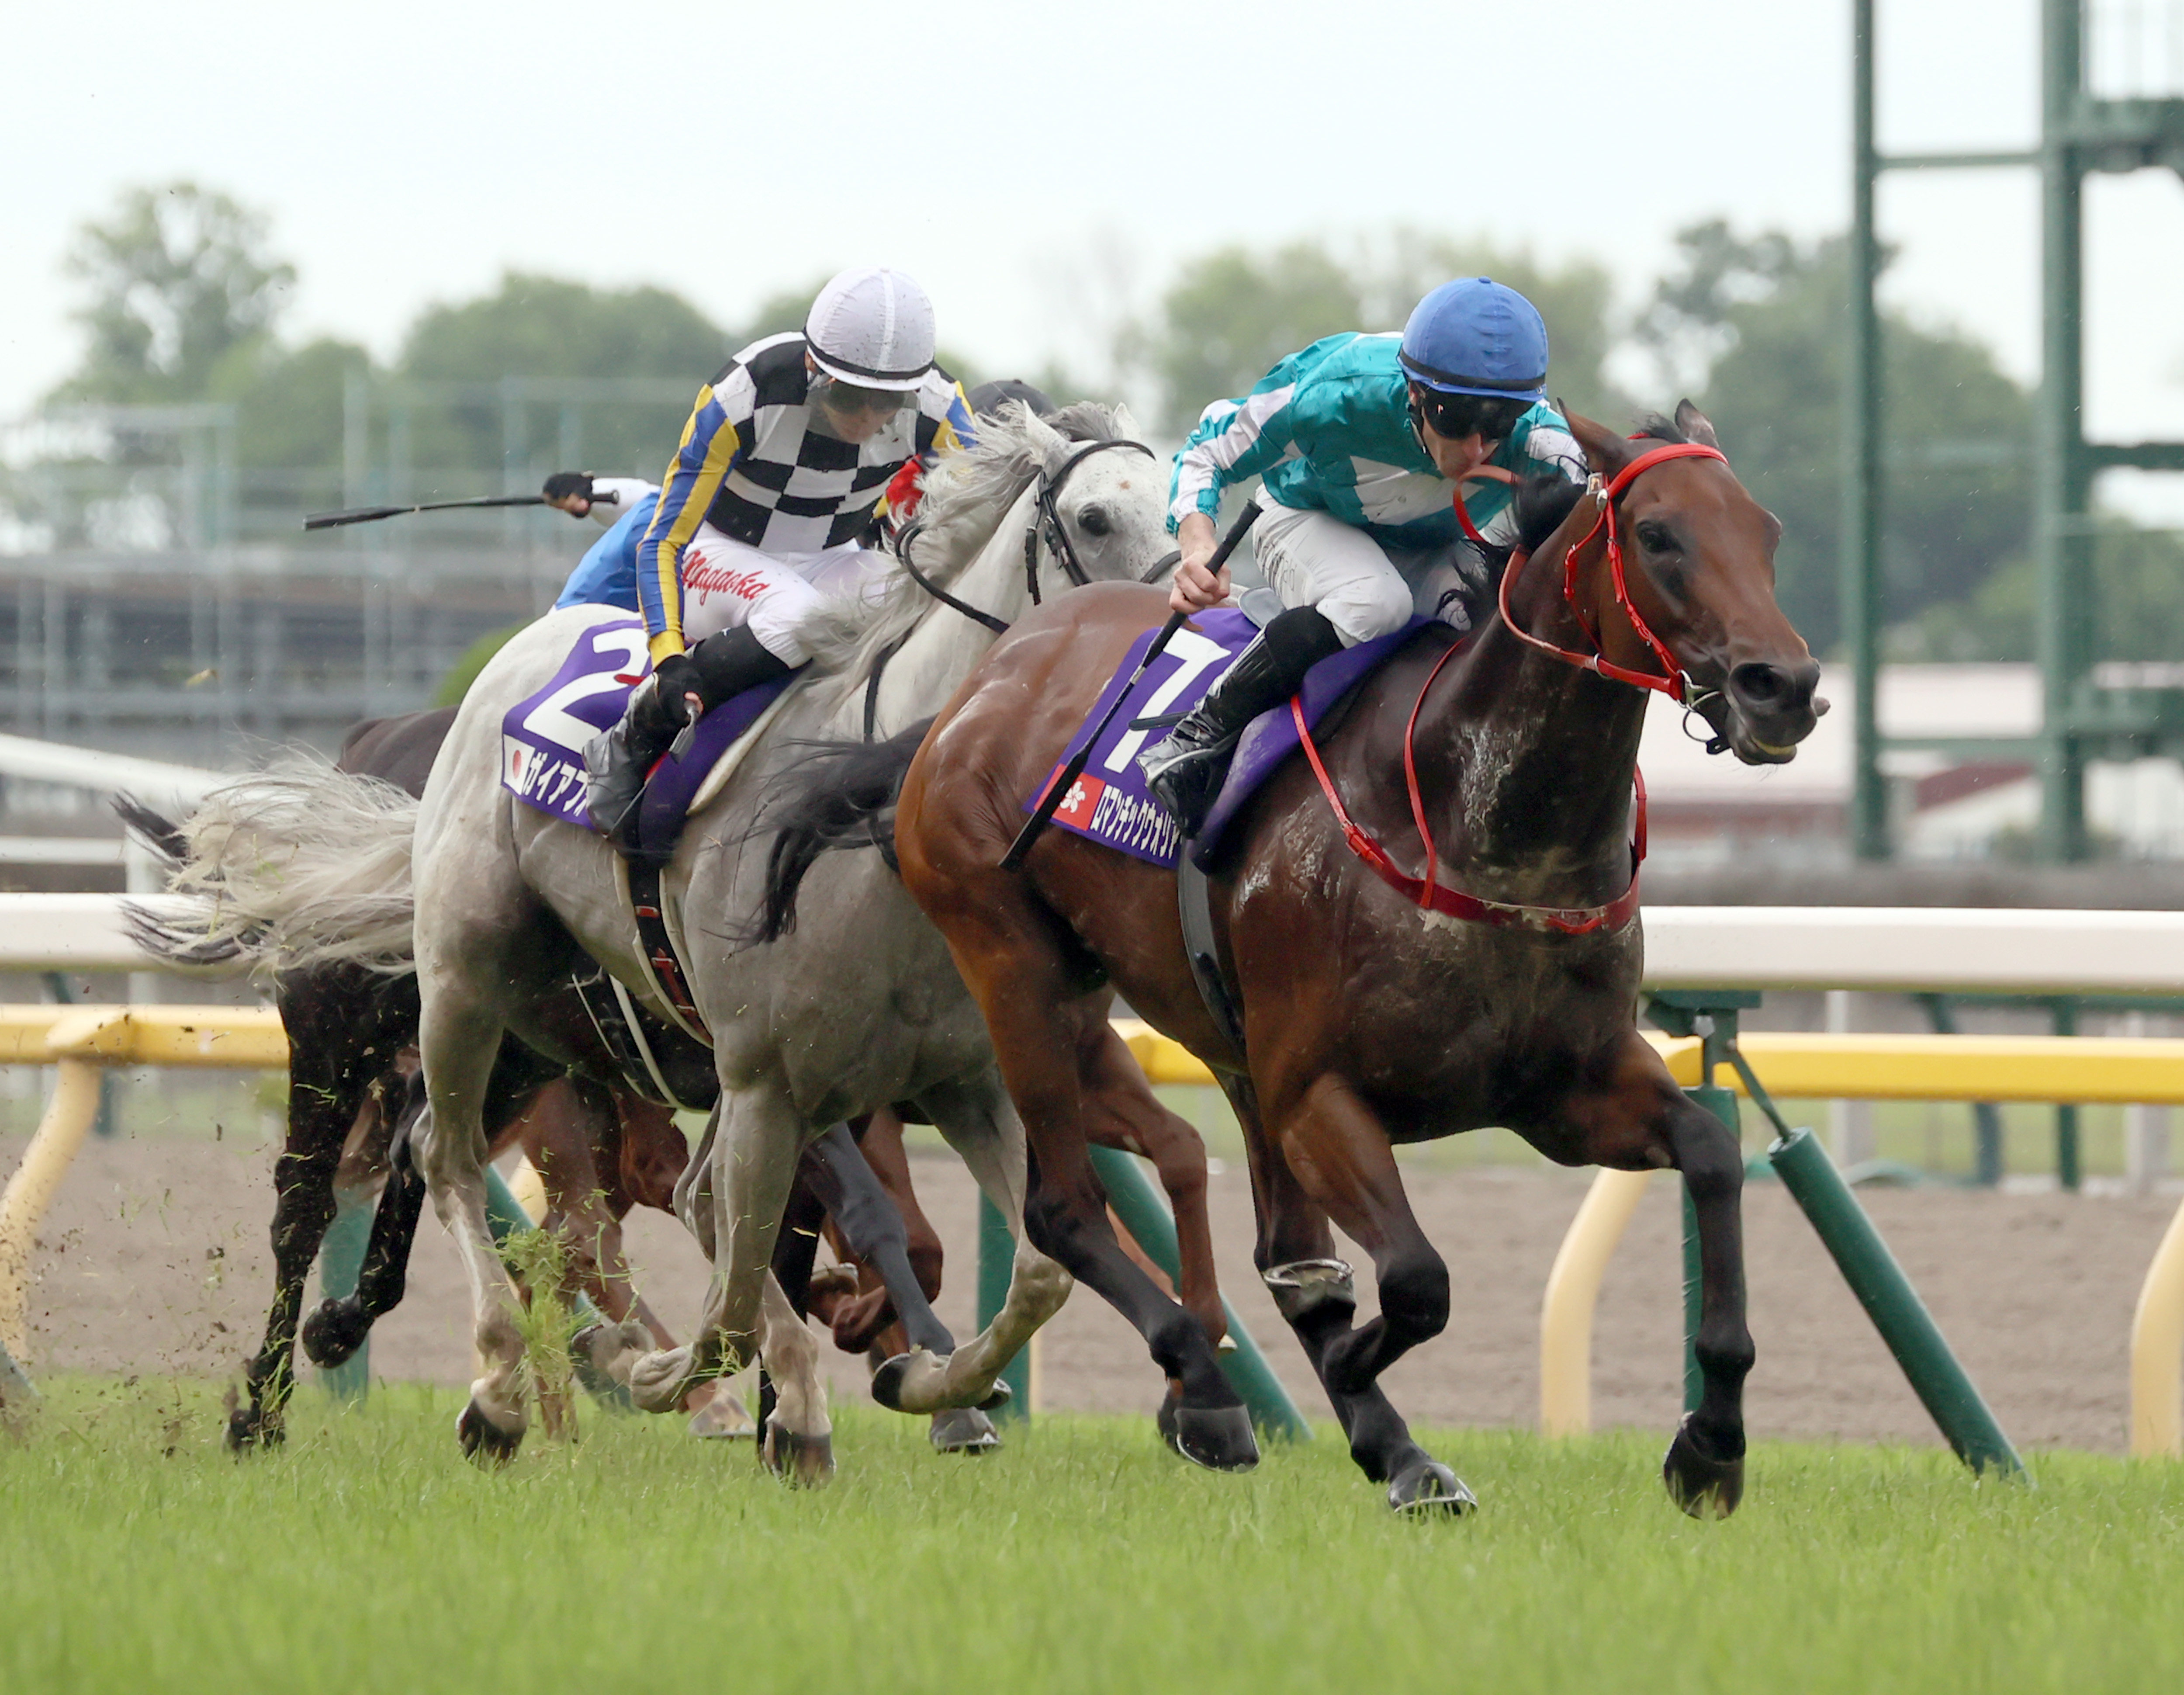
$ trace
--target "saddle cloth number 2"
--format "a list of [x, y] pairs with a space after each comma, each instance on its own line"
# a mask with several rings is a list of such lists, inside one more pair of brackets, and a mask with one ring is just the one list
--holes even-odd
[[622, 677], [643, 673], [648, 665], [648, 638], [642, 627], [600, 630], [591, 638], [591, 648], [595, 654], [621, 655], [623, 664], [578, 676], [553, 691], [523, 718], [523, 729], [550, 744], [579, 752], [599, 732], [595, 728], [566, 710], [576, 701], [628, 688]]

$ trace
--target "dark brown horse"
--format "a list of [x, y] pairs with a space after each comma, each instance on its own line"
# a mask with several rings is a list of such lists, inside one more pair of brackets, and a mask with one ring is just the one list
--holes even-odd
[[[1469, 1508], [1465, 1486], [1415, 1443], [1377, 1380], [1449, 1319], [1450, 1278], [1409, 1207], [1393, 1148], [1491, 1124], [1510, 1127], [1558, 1163], [1680, 1169], [1696, 1204], [1702, 1257], [1702, 1403], [1679, 1427], [1663, 1468], [1673, 1497], [1694, 1514], [1731, 1510], [1742, 1488], [1741, 1385], [1753, 1358], [1746, 1324], [1737, 1137], [1686, 1099], [1635, 1025], [1643, 948], [1633, 899], [1633, 785], [1646, 693], [1570, 661], [1591, 655], [1638, 676], [1669, 657], [1679, 692], [1747, 763], [1786, 761], [1814, 723], [1817, 665], [1774, 600], [1772, 555], [1780, 529], [1710, 449], [1713, 429], [1689, 404], [1637, 442], [1573, 420], [1596, 476], [1588, 491], [1526, 490], [1534, 557], [1509, 584], [1507, 608], [1451, 656], [1452, 633], [1428, 626], [1331, 711], [1317, 733], [1328, 789], [1306, 760], [1291, 760], [1264, 785], [1226, 836], [1210, 890], [1221, 974], [1242, 1012], [1243, 1050], [1224, 1039], [1195, 985], [1180, 937], [1175, 873], [1052, 829], [1014, 873], [999, 868], [1023, 814], [1130, 644], [1166, 611], [1156, 591], [1097, 584], [1027, 617], [994, 646], [926, 736], [900, 789], [896, 839], [905, 884], [942, 930], [986, 1018], [1032, 1149], [1027, 1219], [1034, 1241], [1135, 1324], [1171, 1385], [1161, 1423], [1172, 1444], [1200, 1464], [1236, 1469], [1256, 1460], [1250, 1429], [1202, 1332], [1117, 1246], [1085, 1143], [1112, 1083], [1097, 1070], [1111, 993], [1214, 1066], [1245, 1129], [1258, 1214], [1257, 1263], [1336, 1409], [1357, 1463], [1398, 1507]], [[1381, 1314], [1361, 1327], [1329, 1222], [1373, 1256]], [[1384, 846], [1402, 892], [1360, 851], [1368, 837]]]

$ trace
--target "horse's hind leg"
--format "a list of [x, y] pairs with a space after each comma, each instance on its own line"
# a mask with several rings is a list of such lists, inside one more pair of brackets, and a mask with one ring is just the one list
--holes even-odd
[[293, 1387], [292, 1354], [304, 1289], [335, 1210], [333, 1188], [343, 1149], [365, 1098], [364, 1078], [382, 1068], [387, 1054], [372, 1051], [386, 1040], [386, 994], [374, 995], [369, 984], [348, 981], [341, 972], [302, 973], [282, 981], [281, 1013], [290, 1041], [290, 1090], [287, 1142], [275, 1170], [276, 1205], [270, 1230], [275, 1264], [275, 1291], [260, 1349], [246, 1371], [247, 1403], [231, 1411], [226, 1441], [234, 1452], [283, 1440], [285, 1407]]
[[454, 972], [427, 958], [420, 946], [420, 979], [437, 984], [425, 999], [419, 1039], [431, 1103], [411, 1137], [440, 1220], [457, 1245], [471, 1294], [474, 1346], [483, 1367], [457, 1426], [464, 1452], [485, 1461], [511, 1458], [528, 1425], [519, 1373], [524, 1347], [518, 1323], [519, 1296], [502, 1263], [488, 1225], [484, 1166], [488, 1155], [482, 1116], [489, 1077], [503, 1033], [502, 1018], [489, 1004], [458, 987]]
[[989, 873], [947, 887], [948, 912], [939, 918], [961, 975], [979, 1004], [1027, 1138], [1028, 1184], [1022, 1214], [1031, 1241], [1099, 1293], [1138, 1330], [1171, 1386], [1159, 1418], [1163, 1435], [1184, 1457], [1218, 1469], [1244, 1469], [1256, 1464], [1258, 1452], [1240, 1397], [1226, 1380], [1204, 1328], [1132, 1261], [1115, 1237], [1086, 1140], [1086, 1096], [1106, 1084], [1100, 1066], [1111, 996], [1104, 989], [1089, 994], [1053, 941], [1053, 917], [1031, 906], [1017, 879]]
[[1388, 1484], [1390, 1505], [1399, 1510], [1469, 1510], [1474, 1499], [1462, 1481], [1419, 1446], [1377, 1381], [1339, 1380], [1329, 1363], [1357, 1347], [1354, 1286], [1350, 1268], [1337, 1259], [1327, 1211], [1301, 1185], [1279, 1150], [1269, 1145], [1250, 1082], [1225, 1075], [1222, 1084], [1243, 1127], [1258, 1220], [1255, 1261], [1284, 1319], [1292, 1330], [1336, 1412], [1355, 1462], [1371, 1480]]
[[376, 1210], [355, 1291], [347, 1297], [325, 1299], [302, 1325], [302, 1342], [313, 1363], [325, 1369], [337, 1367], [353, 1357], [367, 1338], [376, 1319], [399, 1304], [406, 1290], [406, 1268], [427, 1189], [406, 1144], [425, 1104], [421, 1078], [416, 1078], [404, 1091], [410, 1096], [389, 1151], [389, 1169]]
[[1226, 1337], [1226, 1321], [1218, 1286], [1206, 1202], [1208, 1174], [1205, 1145], [1194, 1127], [1160, 1102], [1128, 1048], [1110, 1024], [1086, 1064], [1098, 1083], [1087, 1093], [1087, 1135], [1094, 1145], [1119, 1149], [1150, 1158], [1170, 1200], [1178, 1242], [1178, 1297], [1217, 1347]]

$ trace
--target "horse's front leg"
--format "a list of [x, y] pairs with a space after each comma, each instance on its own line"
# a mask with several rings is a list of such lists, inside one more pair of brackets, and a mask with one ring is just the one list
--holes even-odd
[[[1389, 1482], [1389, 1504], [1397, 1509], [1471, 1510], [1476, 1500], [1460, 1478], [1418, 1446], [1379, 1386], [1379, 1376], [1403, 1354], [1446, 1328], [1451, 1302], [1448, 1269], [1416, 1221], [1384, 1129], [1341, 1078], [1323, 1073], [1302, 1086], [1285, 1090], [1255, 1137], [1253, 1174], [1262, 1218], [1260, 1266], [1279, 1307], [1303, 1343], [1350, 1436], [1353, 1457], [1374, 1480]], [[1379, 1316], [1357, 1327], [1348, 1269], [1332, 1260], [1328, 1216], [1373, 1257], [1381, 1310]]]
[[[1022, 1225], [1027, 1179], [1023, 1132], [997, 1073], [989, 1068], [974, 1079], [928, 1089], [921, 1102], [1010, 1228], [1015, 1241], [1009, 1289], [1000, 1309], [983, 1332], [956, 1346], [946, 1359], [935, 1361], [937, 1381], [920, 1391], [935, 1410], [991, 1408], [1007, 1397], [999, 1375], [1066, 1301], [1073, 1285], [1061, 1265], [1034, 1246]], [[949, 1426], [958, 1436], [974, 1425], [957, 1419]], [[936, 1445], [946, 1447], [955, 1438], [936, 1429]]]
[[1664, 1481], [1678, 1505], [1694, 1517], [1726, 1517], [1741, 1499], [1746, 1441], [1741, 1393], [1756, 1353], [1747, 1325], [1741, 1214], [1743, 1159], [1738, 1134], [1686, 1097], [1649, 1044], [1634, 1030], [1624, 1045], [1610, 1090], [1570, 1102], [1568, 1116], [1584, 1135], [1588, 1156], [1597, 1163], [1629, 1168], [1672, 1166], [1681, 1173], [1692, 1202], [1700, 1246], [1701, 1319], [1694, 1350], [1702, 1378], [1700, 1405], [1683, 1417], [1663, 1463]]
[[[770, 1270], [772, 1257], [807, 1130], [786, 1093], [769, 1084], [723, 1091], [698, 1157], [676, 1188], [677, 1210], [708, 1252], [714, 1269], [692, 1344], [643, 1356], [629, 1368], [628, 1381], [635, 1403], [647, 1411], [668, 1412], [698, 1384], [741, 1367], [761, 1352], [778, 1398], [764, 1430], [766, 1457], [801, 1480], [818, 1481], [832, 1473], [831, 1430], [817, 1369], [817, 1350]], [[770, 1335], [777, 1352], [764, 1349]]]

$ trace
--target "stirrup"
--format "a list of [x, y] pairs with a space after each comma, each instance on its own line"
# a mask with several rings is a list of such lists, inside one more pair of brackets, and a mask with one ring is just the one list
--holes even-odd
[[1169, 752], [1176, 739], [1173, 736], [1139, 757], [1149, 792], [1167, 810], [1187, 839], [1196, 837], [1223, 784], [1241, 734], [1229, 734], [1213, 743], [1180, 748], [1162, 760], [1156, 756]]

